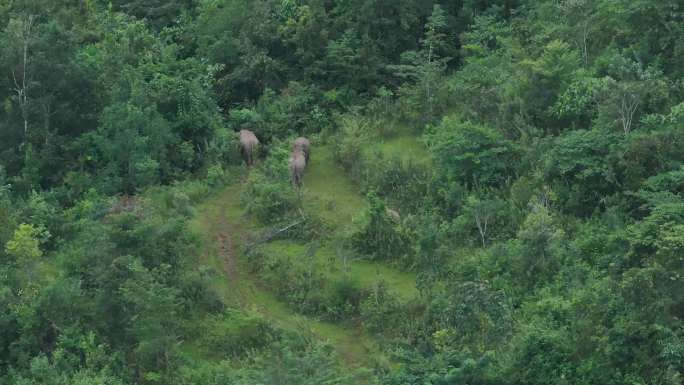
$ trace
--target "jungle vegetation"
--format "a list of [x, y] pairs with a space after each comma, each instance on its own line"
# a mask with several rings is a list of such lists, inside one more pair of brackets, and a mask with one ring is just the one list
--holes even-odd
[[[0, 0], [0, 385], [48, 385], [467, 384], [682, 385], [684, 377], [684, 4], [671, 0]], [[287, 162], [294, 137], [311, 138], [311, 158], [300, 189], [290, 183]], [[251, 129], [261, 142], [255, 166], [245, 167], [238, 148], [238, 130]]]

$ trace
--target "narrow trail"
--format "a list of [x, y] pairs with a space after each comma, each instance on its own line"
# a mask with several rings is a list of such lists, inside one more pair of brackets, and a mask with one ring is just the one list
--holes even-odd
[[[228, 278], [228, 283], [233, 287], [237, 287], [239, 277], [236, 260], [237, 256], [234, 242], [231, 236], [235, 233], [235, 229], [226, 221], [225, 216], [219, 215], [219, 222], [215, 229], [213, 229], [214, 237], [219, 247], [219, 251], [223, 264], [223, 268], [224, 272]], [[225, 212], [226, 206], [224, 202], [221, 207], [221, 212]]]

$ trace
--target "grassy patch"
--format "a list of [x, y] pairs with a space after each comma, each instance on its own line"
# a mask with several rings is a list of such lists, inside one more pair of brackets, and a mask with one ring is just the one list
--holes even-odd
[[304, 187], [303, 194], [304, 204], [307, 209], [312, 210], [320, 216], [328, 223], [337, 228], [348, 227], [353, 223], [354, 218], [364, 212], [367, 206], [367, 202], [359, 193], [357, 188], [346, 176], [341, 168], [334, 161], [331, 149], [328, 145], [312, 147], [312, 155], [304, 177]]
[[379, 148], [383, 155], [387, 157], [399, 158], [403, 162], [427, 163], [429, 159], [425, 145], [418, 136], [398, 136], [390, 139], [386, 140], [379, 144]]

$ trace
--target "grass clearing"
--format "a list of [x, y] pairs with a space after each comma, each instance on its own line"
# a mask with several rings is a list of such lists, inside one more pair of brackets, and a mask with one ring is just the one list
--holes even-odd
[[312, 210], [322, 217], [326, 222], [337, 228], [347, 228], [352, 225], [354, 219], [363, 213], [367, 207], [367, 202], [359, 193], [358, 189], [346, 176], [340, 166], [336, 164], [329, 145], [324, 145], [319, 147], [313, 147], [309, 165], [305, 173], [303, 193], [304, 204], [307, 209]]
[[408, 136], [404, 135], [391, 138], [383, 141], [378, 146], [383, 155], [390, 158], [398, 158], [403, 162], [427, 163], [429, 160], [426, 147], [419, 136]]
[[[322, 321], [297, 314], [286, 304], [281, 301], [251, 273], [245, 261], [237, 255], [249, 235], [261, 230], [260, 226], [246, 214], [242, 199], [243, 184], [236, 181], [203, 203], [199, 208], [196, 216], [189, 226], [191, 230], [200, 237], [203, 250], [202, 263], [215, 271], [211, 284], [212, 288], [225, 303], [259, 314], [283, 330], [309, 332], [323, 340], [327, 340], [335, 347], [345, 363], [351, 367], [371, 366], [383, 358], [374, 339], [363, 332], [362, 328]], [[303, 200], [306, 209], [319, 215], [338, 234], [353, 230], [355, 220], [363, 215], [367, 208], [367, 201], [360, 195], [357, 187], [346, 176], [344, 172], [335, 162], [328, 145], [312, 148], [311, 161], [304, 178]], [[415, 275], [394, 269], [382, 263], [360, 260], [352, 260], [345, 265], [336, 255], [334, 247], [326, 242], [317, 250], [314, 257], [326, 269], [325, 273], [331, 280], [349, 273], [362, 287], [370, 287], [383, 280], [389, 289], [404, 299], [409, 299], [416, 296]], [[293, 258], [304, 256], [308, 245], [290, 240], [276, 240], [263, 245], [266, 251], [282, 257]], [[225, 237], [232, 243], [231, 251], [237, 264], [237, 273], [227, 274], [225, 260], [226, 256]], [[203, 350], [189, 341], [187, 350], [193, 354]], [[215, 352], [203, 352], [210, 357], [215, 356]]]
[[[240, 200], [241, 186], [236, 184], [229, 186], [201, 206], [196, 217], [189, 226], [192, 231], [200, 237], [203, 248], [203, 263], [217, 272], [212, 278], [211, 287], [226, 304], [238, 306], [261, 315], [279, 328], [290, 331], [302, 331], [309, 332], [334, 346], [346, 364], [352, 367], [360, 367], [372, 363], [372, 357], [378, 353], [370, 339], [358, 330], [333, 323], [325, 322], [297, 314], [284, 303], [278, 300], [272, 292], [261, 286], [257, 278], [249, 273], [246, 266], [240, 267], [237, 282], [231, 284], [223, 270], [223, 261], [216, 238], [218, 232], [234, 229], [234, 233], [229, 236], [237, 243], [250, 231], [258, 229], [258, 225], [246, 217]], [[194, 356], [200, 355], [208, 357], [216, 356], [215, 352], [207, 352], [192, 342], [187, 342], [185, 351]], [[225, 221], [231, 223], [230, 227], [221, 224]], [[245, 262], [238, 258], [240, 265]]]
[[404, 163], [411, 162], [421, 164], [429, 164], [430, 161], [426, 146], [422, 139], [421, 133], [416, 131], [415, 128], [396, 122], [384, 122], [383, 124], [392, 128], [383, 132], [377, 132], [379, 139], [378, 144], [372, 148], [379, 150], [386, 158], [398, 158]]

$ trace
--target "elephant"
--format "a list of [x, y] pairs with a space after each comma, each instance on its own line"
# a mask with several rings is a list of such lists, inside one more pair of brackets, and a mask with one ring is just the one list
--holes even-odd
[[299, 149], [294, 149], [291, 155], [289, 166], [293, 185], [297, 188], [301, 188], [303, 176], [306, 165], [306, 156], [304, 152]]
[[246, 164], [249, 166], [253, 165], [255, 159], [257, 149], [260, 143], [254, 133], [250, 130], [242, 129], [240, 132], [240, 139], [241, 151]]
[[303, 137], [299, 137], [294, 141], [293, 150], [297, 150], [298, 149], [304, 152], [306, 162], [308, 163], [310, 156], [310, 142], [307, 138]]

